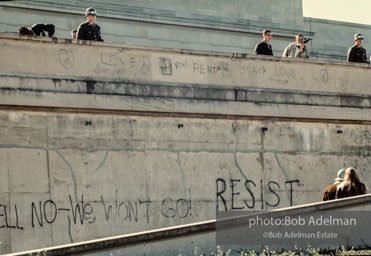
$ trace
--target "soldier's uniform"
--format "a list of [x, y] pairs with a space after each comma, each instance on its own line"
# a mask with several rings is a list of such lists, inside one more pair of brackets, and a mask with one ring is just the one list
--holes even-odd
[[80, 24], [77, 33], [77, 39], [82, 40], [83, 40], [102, 41], [104, 40], [101, 37], [100, 27], [96, 24], [95, 23], [91, 24], [89, 22], [85, 22]]
[[[100, 27], [97, 24], [93, 23], [92, 24], [87, 21], [85, 22], [80, 24], [78, 28], [77, 35], [77, 39], [82, 40], [100, 41], [104, 41], [101, 37]], [[96, 16], [97, 14], [96, 10], [94, 8], [90, 7], [86, 9], [85, 16]]]
[[350, 48], [348, 52], [348, 56], [347, 61], [350, 62], [366, 63], [367, 61], [367, 56], [366, 49], [361, 46], [359, 47], [355, 45], [354, 46]]
[[[367, 56], [366, 49], [361, 46], [363, 45], [357, 46], [357, 44], [353, 46], [348, 50], [347, 59], [348, 62], [367, 63]], [[355, 34], [354, 39], [355, 41], [360, 40], [364, 40], [364, 38], [362, 34]]]

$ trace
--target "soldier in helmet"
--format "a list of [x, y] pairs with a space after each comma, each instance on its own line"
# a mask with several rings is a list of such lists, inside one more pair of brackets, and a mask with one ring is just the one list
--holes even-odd
[[366, 49], [362, 47], [362, 46], [364, 39], [364, 38], [362, 34], [355, 34], [354, 38], [355, 44], [354, 46], [353, 46], [348, 50], [347, 61], [350, 62], [366, 63], [367, 62], [367, 58]]
[[89, 7], [85, 13], [86, 18], [87, 16], [87, 21], [83, 23], [80, 24], [77, 31], [77, 39], [82, 40], [103, 41], [101, 37], [100, 28], [95, 22], [97, 13], [95, 9], [91, 7]]

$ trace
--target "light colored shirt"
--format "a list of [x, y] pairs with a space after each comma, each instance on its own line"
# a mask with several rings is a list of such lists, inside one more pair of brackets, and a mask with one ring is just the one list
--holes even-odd
[[282, 56], [284, 57], [299, 58], [309, 58], [308, 48], [306, 47], [304, 47], [303, 52], [300, 52], [300, 48], [297, 46], [296, 42], [289, 44], [284, 51]]

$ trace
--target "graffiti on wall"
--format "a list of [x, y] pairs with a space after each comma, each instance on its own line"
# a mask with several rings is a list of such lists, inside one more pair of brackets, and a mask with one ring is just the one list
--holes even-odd
[[275, 207], [279, 207], [282, 202], [282, 190], [288, 199], [290, 207], [294, 203], [293, 197], [293, 191], [300, 182], [298, 179], [288, 180], [280, 184], [279, 182], [271, 180], [265, 183], [262, 179], [258, 180], [249, 180], [233, 179], [227, 180], [220, 178], [216, 180], [216, 210], [226, 211], [235, 210], [264, 210], [268, 207], [274, 208]]
[[[295, 82], [306, 83], [302, 73], [294, 67], [289, 67], [286, 65], [267, 65], [254, 62], [222, 58], [208, 59], [197, 57], [187, 56], [189, 57], [165, 54], [161, 56], [156, 56], [141, 54], [135, 54], [120, 50], [111, 52], [101, 51], [97, 65], [97, 70], [102, 69], [103, 73], [110, 70], [114, 71], [116, 75], [124, 77], [128, 79], [132, 76], [149, 77], [158, 74], [164, 78], [169, 77], [182, 77], [187, 74], [189, 78], [196, 79], [204, 77], [210, 77], [221, 78], [226, 81], [231, 80], [232, 82], [235, 78], [246, 79], [252, 79], [252, 81], [258, 78], [273, 84], [286, 85]], [[68, 49], [59, 49], [58, 55], [58, 59], [62, 67], [67, 70], [72, 70], [75, 65], [75, 57], [73, 52]], [[327, 83], [330, 78], [328, 70], [323, 68], [314, 73], [315, 80], [321, 83]]]
[[[115, 200], [108, 200], [102, 195], [98, 198], [92, 199], [82, 193], [77, 202], [72, 195], [66, 196], [66, 200], [62, 202], [49, 199], [30, 202], [27, 207], [21, 209], [17, 204], [11, 205], [0, 204], [0, 229], [15, 229], [24, 230], [27, 228], [40, 228], [53, 223], [61, 219], [74, 225], [80, 225], [93, 224], [97, 222], [127, 222], [131, 223], [144, 222], [149, 223], [151, 208], [160, 209], [160, 214], [165, 218], [178, 218], [183, 219], [192, 215], [192, 201], [190, 191], [187, 198], [168, 197], [163, 199], [158, 202], [147, 198], [132, 200], [121, 200], [118, 189], [115, 191]], [[27, 216], [27, 218], [21, 219], [20, 211], [28, 213], [21, 216]]]
[[[150, 197], [131, 200], [120, 200], [121, 196], [119, 190], [115, 190], [115, 198], [108, 200], [103, 194], [98, 198], [89, 198], [89, 195], [81, 194], [77, 199], [71, 195], [67, 195], [64, 201], [57, 201], [50, 199], [29, 202], [28, 206], [21, 208], [17, 204], [11, 205], [0, 204], [0, 229], [16, 229], [23, 230], [27, 228], [41, 228], [52, 224], [60, 219], [65, 220], [73, 225], [83, 225], [92, 224], [103, 221], [108, 222], [149, 223], [154, 209], [159, 210], [160, 214], [163, 218], [184, 219], [192, 216], [192, 211], [202, 211], [206, 209], [194, 209], [192, 203], [191, 190], [188, 190], [188, 197], [167, 197], [157, 201], [152, 201]], [[294, 201], [293, 193], [300, 181], [296, 179], [292, 180], [287, 180], [283, 184], [273, 180], [266, 182], [262, 180], [252, 180], [230, 179], [216, 178], [216, 211], [251, 210], [264, 210], [268, 207], [273, 208], [288, 204], [292, 206]], [[286, 198], [282, 199], [283, 195], [283, 190]], [[29, 214], [19, 214], [25, 211]], [[22, 218], [19, 216], [27, 216], [27, 218]]]
[[[244, 80], [248, 79], [252, 81], [256, 81], [256, 79], [260, 79], [271, 84], [280, 85], [286, 85], [293, 83], [305, 85], [305, 80], [302, 73], [294, 67], [288, 67], [285, 65], [273, 65], [275, 66], [261, 64], [248, 61], [221, 60], [207, 61], [197, 58], [184, 58], [168, 57], [162, 56], [157, 59], [158, 66], [158, 70], [163, 77], [176, 76], [181, 76], [188, 73], [190, 78], [213, 77], [226, 80], [239, 77], [239, 78]], [[321, 83], [327, 83], [329, 80], [329, 74], [327, 69], [322, 69], [313, 75], [317, 81]]]

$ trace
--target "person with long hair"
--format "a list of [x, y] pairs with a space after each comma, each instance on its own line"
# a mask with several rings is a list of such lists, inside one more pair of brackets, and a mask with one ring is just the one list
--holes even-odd
[[368, 192], [368, 191], [365, 185], [360, 179], [355, 168], [351, 167], [350, 167], [346, 169], [343, 181], [337, 186], [336, 199], [343, 198], [360, 195], [365, 194]]

